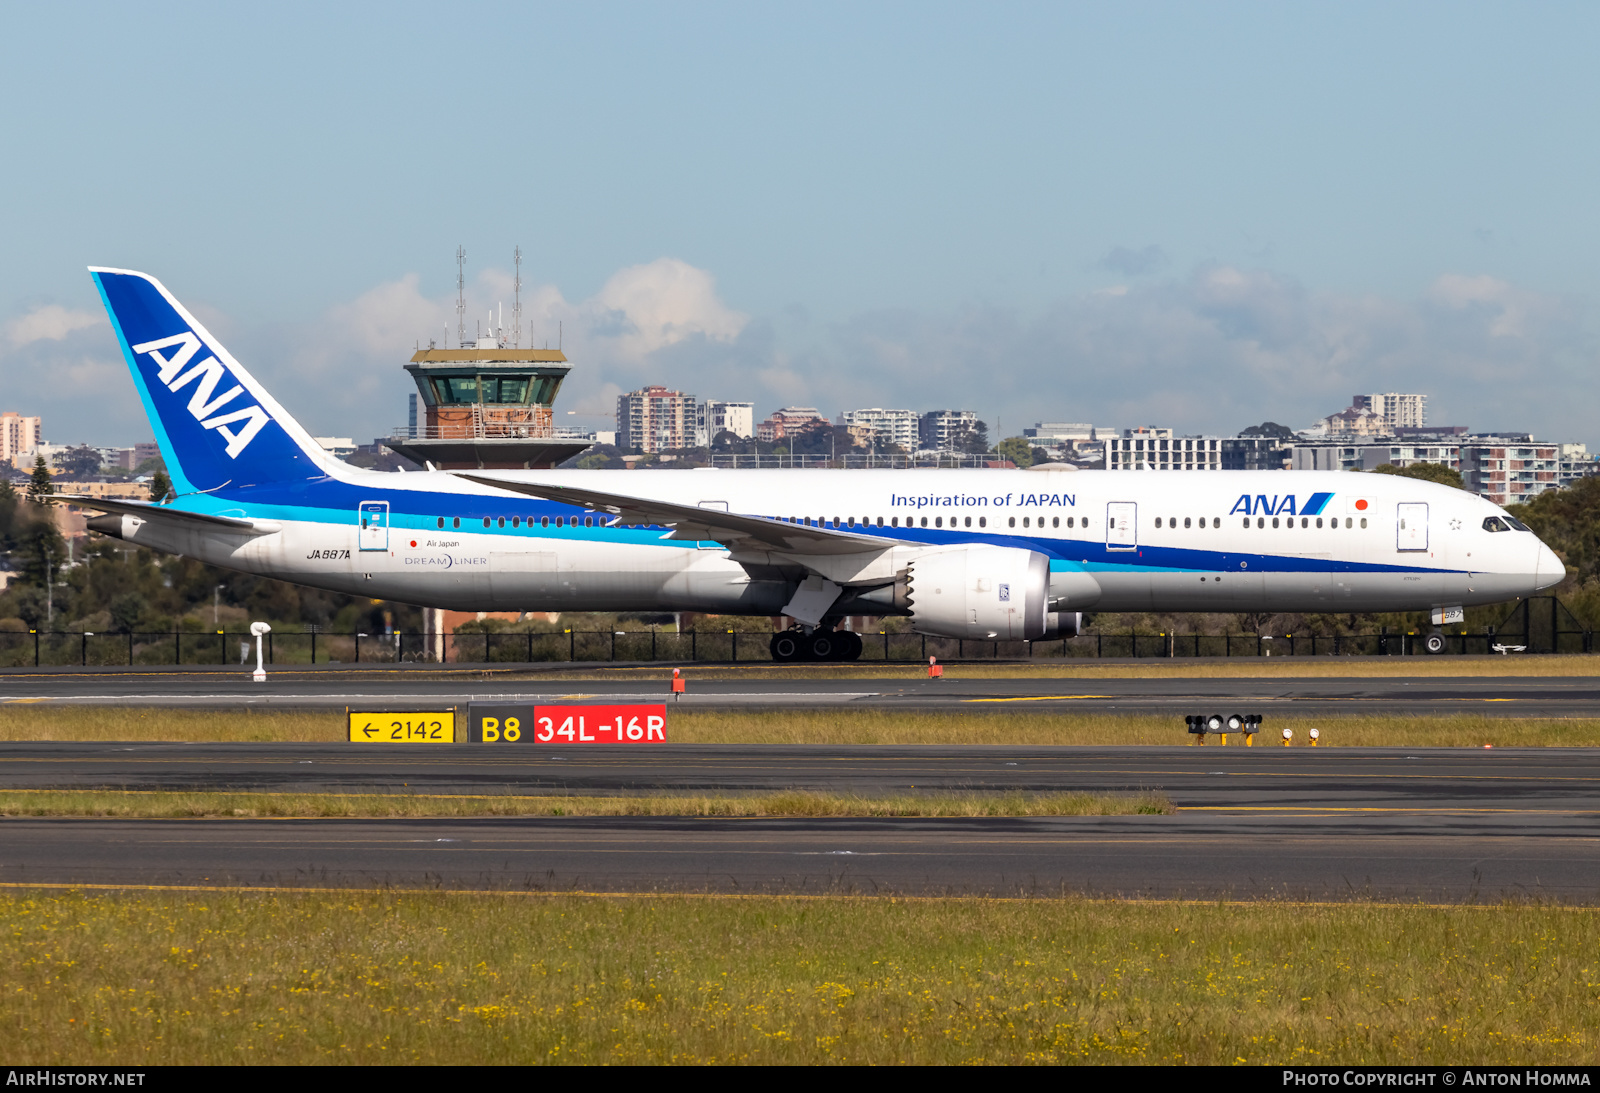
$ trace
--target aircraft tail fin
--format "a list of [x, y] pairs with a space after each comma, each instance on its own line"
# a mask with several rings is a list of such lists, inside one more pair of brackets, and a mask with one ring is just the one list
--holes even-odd
[[207, 492], [231, 484], [238, 486], [322, 477], [338, 473], [333, 460], [197, 320], [153, 277], [134, 271], [91, 267], [90, 271], [109, 314], [178, 494]]

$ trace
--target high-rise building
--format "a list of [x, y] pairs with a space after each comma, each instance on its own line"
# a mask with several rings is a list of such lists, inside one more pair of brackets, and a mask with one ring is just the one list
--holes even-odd
[[1381, 418], [1391, 436], [1400, 427], [1423, 428], [1426, 424], [1426, 406], [1427, 396], [1422, 394], [1404, 394], [1391, 392], [1353, 396], [1351, 408], [1355, 410], [1367, 410]]
[[649, 453], [698, 447], [699, 413], [695, 397], [657, 385], [651, 386], [619, 396], [616, 419], [618, 448]]
[[25, 416], [13, 411], [0, 412], [0, 461], [15, 463], [19, 458], [32, 456], [34, 452], [43, 442], [42, 419], [37, 416]]
[[942, 452], [962, 452], [970, 438], [977, 433], [979, 422], [975, 412], [962, 410], [938, 410], [922, 414], [919, 423], [919, 441], [921, 449]]
[[841, 423], [852, 431], [853, 436], [859, 429], [862, 436], [877, 446], [896, 445], [908, 453], [917, 451], [920, 440], [921, 415], [913, 411], [876, 408], [868, 408], [842, 412]]
[[750, 439], [756, 434], [753, 413], [753, 403], [705, 400], [700, 404], [699, 418], [701, 435], [697, 446], [704, 446], [714, 442], [719, 433], [728, 432], [743, 439]]

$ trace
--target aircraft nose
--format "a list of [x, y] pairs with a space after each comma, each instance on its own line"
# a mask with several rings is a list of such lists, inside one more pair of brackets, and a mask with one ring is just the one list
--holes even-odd
[[1542, 590], [1553, 587], [1561, 582], [1566, 577], [1566, 569], [1561, 560], [1549, 546], [1539, 541], [1536, 565], [1536, 590]]

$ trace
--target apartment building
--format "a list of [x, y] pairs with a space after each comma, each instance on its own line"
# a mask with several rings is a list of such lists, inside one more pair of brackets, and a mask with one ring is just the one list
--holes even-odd
[[919, 431], [918, 446], [920, 450], [943, 452], [960, 452], [969, 439], [977, 430], [979, 422], [976, 412], [961, 410], [937, 410], [922, 414], [919, 420]]
[[705, 400], [701, 403], [699, 428], [701, 435], [700, 446], [710, 445], [721, 432], [728, 432], [743, 439], [751, 439], [755, 434], [753, 403]]
[[1544, 492], [1560, 486], [1561, 445], [1534, 442], [1529, 435], [1475, 436], [1465, 438], [1460, 447], [1460, 470], [1467, 489], [1498, 505], [1523, 503]]
[[699, 414], [695, 397], [657, 385], [653, 385], [619, 396], [616, 419], [618, 447], [624, 450], [636, 450], [649, 453], [697, 447]]
[[1171, 429], [1144, 428], [1124, 430], [1123, 435], [1106, 440], [1106, 468], [1115, 471], [1146, 470], [1175, 470], [1186, 471], [1223, 469], [1223, 437], [1173, 437]]
[[1388, 438], [1380, 442], [1353, 442], [1349, 439], [1322, 441], [1294, 441], [1291, 455], [1291, 470], [1329, 470], [1370, 471], [1381, 465], [1390, 464], [1403, 468], [1423, 463], [1435, 463], [1461, 470], [1461, 445], [1457, 438], [1436, 437], [1420, 440], [1413, 438]]
[[869, 408], [843, 412], [839, 422], [851, 431], [851, 435], [879, 447], [895, 445], [909, 453], [917, 450], [920, 444], [922, 415], [910, 410]]
[[1427, 395], [1410, 393], [1403, 394], [1390, 392], [1353, 396], [1352, 409], [1371, 411], [1381, 419], [1391, 434], [1402, 428], [1425, 428]]
[[776, 411], [756, 427], [756, 436], [759, 441], [774, 442], [822, 426], [828, 426], [830, 421], [814, 407], [787, 407]]
[[36, 448], [43, 443], [42, 420], [40, 416], [26, 416], [13, 411], [0, 412], [0, 461], [15, 464], [17, 460], [24, 457], [31, 460]]

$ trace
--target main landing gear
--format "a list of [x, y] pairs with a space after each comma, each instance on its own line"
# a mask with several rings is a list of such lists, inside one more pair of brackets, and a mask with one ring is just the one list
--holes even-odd
[[863, 647], [862, 639], [853, 632], [819, 628], [806, 635], [800, 628], [782, 631], [772, 636], [770, 650], [774, 660], [780, 662], [811, 661], [815, 662], [836, 661], [854, 661], [860, 657]]

